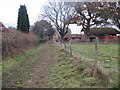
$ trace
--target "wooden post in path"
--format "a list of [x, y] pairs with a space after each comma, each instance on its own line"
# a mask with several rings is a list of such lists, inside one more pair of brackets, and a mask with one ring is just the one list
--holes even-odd
[[93, 76], [95, 76], [97, 72], [97, 67], [98, 55], [98, 36], [96, 36], [95, 39], [95, 59], [93, 67]]

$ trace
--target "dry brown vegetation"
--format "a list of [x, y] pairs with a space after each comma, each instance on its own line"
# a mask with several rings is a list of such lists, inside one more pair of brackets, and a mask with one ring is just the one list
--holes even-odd
[[23, 33], [15, 30], [9, 30], [2, 32], [2, 57], [4, 58], [10, 56], [12, 56], [18, 54], [22, 52], [24, 52], [24, 50], [31, 48], [38, 45], [39, 43], [39, 38], [36, 36], [32, 34]]

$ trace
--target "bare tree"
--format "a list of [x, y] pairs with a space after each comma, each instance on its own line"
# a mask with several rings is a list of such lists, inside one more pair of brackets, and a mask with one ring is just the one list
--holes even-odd
[[102, 16], [103, 9], [102, 5], [104, 5], [104, 3], [96, 2], [81, 2], [77, 4], [75, 8], [79, 16], [79, 21], [78, 22], [81, 26], [82, 24], [82, 31], [85, 31], [83, 32], [89, 36], [90, 34], [90, 28], [93, 26], [101, 25], [104, 24], [102, 25], [106, 24], [106, 18], [102, 18], [105, 16], [103, 14]]
[[[102, 14], [104, 11], [104, 7], [102, 7], [106, 4], [105, 3], [97, 2], [81, 2], [77, 4], [76, 7], [75, 6], [77, 12], [79, 16], [76, 17], [79, 17], [79, 21], [78, 22], [81, 26], [82, 24], [82, 32], [83, 30], [85, 34], [89, 37], [90, 35], [90, 29], [91, 27], [101, 25], [99, 26], [108, 24], [107, 21], [108, 20], [104, 14]], [[97, 71], [98, 54], [98, 38], [96, 35], [95, 40], [95, 60], [93, 66], [93, 76], [95, 76]]]
[[69, 19], [75, 16], [76, 12], [75, 13], [74, 7], [73, 9], [71, 5], [73, 4], [67, 4], [63, 2], [49, 2], [49, 4], [44, 7], [44, 12], [45, 14], [44, 15], [50, 19], [55, 26], [57, 30], [61, 36], [61, 42], [63, 42], [64, 38], [64, 37], [67, 33], [68, 31], [68, 27], [70, 23], [70, 20]]
[[120, 30], [120, 1], [118, 2], [110, 2], [106, 3], [106, 5], [104, 7], [104, 13], [103, 13], [106, 19], [107, 17], [108, 21], [109, 22], [111, 22], [109, 23], [118, 27]]

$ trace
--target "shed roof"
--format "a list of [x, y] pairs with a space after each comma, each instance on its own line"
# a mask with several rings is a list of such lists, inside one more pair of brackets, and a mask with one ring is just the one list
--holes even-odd
[[80, 37], [82, 35], [78, 34], [71, 34], [71, 37]]
[[0, 31], [4, 30], [8, 30], [7, 29], [3, 24], [4, 23], [0, 22]]
[[120, 32], [117, 30], [113, 28], [91, 28], [90, 30], [90, 34], [95, 35], [109, 35], [120, 34]]

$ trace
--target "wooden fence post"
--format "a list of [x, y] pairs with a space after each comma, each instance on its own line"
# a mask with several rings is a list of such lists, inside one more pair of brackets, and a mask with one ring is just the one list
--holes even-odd
[[96, 35], [95, 40], [95, 59], [93, 67], [93, 76], [95, 76], [97, 71], [97, 67], [98, 55], [98, 37]]
[[66, 51], [66, 46], [65, 42], [63, 42], [63, 46], [65, 51]]
[[70, 53], [69, 51], [71, 57], [72, 55], [72, 51], [71, 44], [71, 40], [70, 38], [69, 45], [69, 49]]

